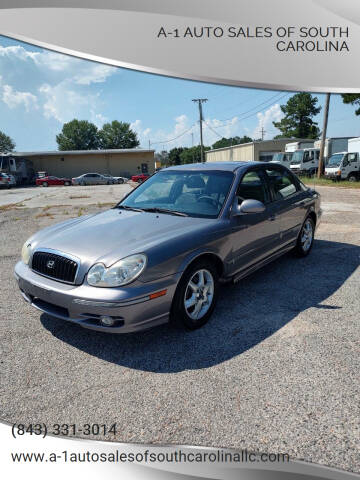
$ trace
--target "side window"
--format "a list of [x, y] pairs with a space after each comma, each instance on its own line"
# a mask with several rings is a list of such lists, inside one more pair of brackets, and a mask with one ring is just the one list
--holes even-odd
[[254, 170], [255, 171], [250, 171], [245, 174], [240, 183], [237, 192], [237, 196], [240, 197], [240, 201], [247, 199], [252, 199], [267, 203], [269, 200], [265, 183], [258, 172]]
[[349, 153], [348, 156], [348, 160], [351, 162], [356, 162], [357, 160], [357, 153]]
[[273, 192], [275, 200], [279, 200], [284, 199], [292, 195], [297, 192], [297, 187], [293, 178], [291, 174], [285, 171], [278, 169], [271, 169], [269, 168], [265, 170], [269, 180], [270, 186]]

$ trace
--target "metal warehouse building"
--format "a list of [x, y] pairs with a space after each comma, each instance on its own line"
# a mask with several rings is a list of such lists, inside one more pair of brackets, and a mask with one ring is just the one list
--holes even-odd
[[270, 161], [275, 153], [283, 152], [287, 143], [302, 141], [313, 141], [308, 139], [290, 138], [277, 139], [251, 142], [212, 150], [205, 151], [206, 156], [205, 158], [207, 162], [224, 161]]
[[111, 150], [66, 151], [32, 152], [14, 152], [7, 155], [10, 159], [24, 158], [32, 161], [35, 172], [41, 171], [45, 171], [50, 175], [62, 177], [75, 177], [85, 173], [105, 173], [116, 176], [123, 176], [128, 177], [140, 173], [154, 173], [155, 167], [154, 150], [132, 149], [115, 149]]

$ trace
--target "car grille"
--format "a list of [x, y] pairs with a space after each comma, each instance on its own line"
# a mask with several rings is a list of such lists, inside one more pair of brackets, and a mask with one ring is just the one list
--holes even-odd
[[57, 280], [69, 283], [74, 283], [78, 264], [74, 261], [70, 259], [56, 254], [45, 252], [35, 252], [32, 258], [32, 270]]

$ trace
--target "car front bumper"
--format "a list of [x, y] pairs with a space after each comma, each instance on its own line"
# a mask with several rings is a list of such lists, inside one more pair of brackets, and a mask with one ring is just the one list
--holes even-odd
[[[78, 285], [71, 285], [52, 280], [35, 273], [21, 261], [16, 264], [14, 274], [23, 297], [29, 304], [51, 316], [94, 330], [116, 333], [127, 333], [147, 329], [165, 323], [169, 320], [171, 305], [178, 281], [181, 274], [171, 275], [152, 282], [144, 283], [138, 282], [139, 286], [135, 289], [128, 289], [124, 287], [114, 288], [103, 288], [93, 287], [86, 284]], [[113, 326], [103, 325], [100, 320], [101, 316], [111, 317], [115, 322]], [[149, 295], [156, 294], [166, 290], [166, 294], [151, 299]], [[134, 290], [134, 294], [128, 293]]]

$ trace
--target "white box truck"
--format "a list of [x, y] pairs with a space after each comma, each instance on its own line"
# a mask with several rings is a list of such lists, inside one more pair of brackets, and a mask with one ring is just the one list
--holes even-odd
[[293, 153], [294, 152], [279, 152], [274, 155], [273, 158], [270, 163], [275, 163], [280, 164], [287, 167], [288, 168], [290, 168], [290, 164], [292, 159]]
[[325, 170], [326, 177], [339, 181], [342, 180], [356, 181], [360, 180], [360, 136], [355, 138], [349, 138], [347, 151], [339, 152], [332, 155], [328, 160]]
[[[348, 152], [348, 141], [355, 137], [330, 137], [325, 139], [324, 154], [324, 160], [325, 166], [332, 155], [336, 153], [343, 152]], [[321, 140], [317, 140], [314, 144], [314, 147], [320, 149], [321, 145]]]
[[290, 168], [292, 172], [298, 175], [303, 175], [310, 176], [314, 175], [317, 171], [319, 163], [319, 158], [320, 150], [317, 148], [308, 148], [295, 151], [292, 156], [292, 159], [290, 164]]
[[297, 150], [314, 147], [314, 144], [315, 140], [308, 140], [304, 141], [299, 141], [287, 143], [285, 146], [285, 152], [293, 152]]

